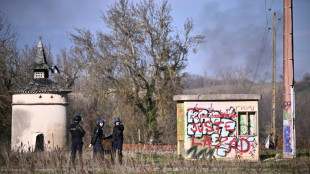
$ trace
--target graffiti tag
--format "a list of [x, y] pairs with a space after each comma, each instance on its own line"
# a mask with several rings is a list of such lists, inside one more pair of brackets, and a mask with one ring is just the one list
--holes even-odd
[[286, 111], [287, 110], [291, 107], [291, 101], [286, 101], [288, 102], [283, 102], [283, 107]]
[[197, 159], [201, 157], [203, 159], [207, 158], [209, 155], [210, 160], [211, 159], [215, 150], [213, 149], [215, 148], [213, 148], [208, 151], [208, 148], [207, 148], [200, 150], [197, 154], [198, 149], [198, 145], [196, 145], [187, 150], [187, 154], [188, 156], [191, 152], [192, 154], [191, 158]]
[[285, 148], [285, 152], [292, 152], [290, 140], [290, 126], [286, 126], [286, 128], [284, 130], [284, 137], [285, 141], [284, 144]]

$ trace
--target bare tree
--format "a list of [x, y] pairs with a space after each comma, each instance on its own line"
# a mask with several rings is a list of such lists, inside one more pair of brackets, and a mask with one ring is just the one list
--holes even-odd
[[187, 55], [190, 49], [196, 50], [196, 46], [203, 41], [204, 36], [191, 36], [190, 34], [193, 29], [193, 20], [187, 20], [184, 25], [184, 34], [180, 35], [172, 26], [171, 7], [166, 1], [160, 6], [156, 5], [152, 0], [135, 3], [130, 3], [125, 0], [120, 0], [110, 7], [106, 14], [101, 15], [104, 21], [107, 29], [105, 32], [99, 31], [94, 36], [89, 30], [76, 29], [77, 34], [71, 34], [77, 50], [80, 50], [80, 56], [82, 56], [88, 61], [89, 71], [94, 75], [101, 78], [102, 85], [106, 92], [113, 91], [130, 102], [129, 104], [135, 105], [145, 117], [146, 125], [148, 129], [148, 137], [153, 135], [156, 140], [160, 134], [157, 119], [159, 108], [159, 100], [165, 95], [172, 95], [181, 88], [180, 77], [181, 71], [186, 67]]
[[83, 61], [80, 60], [80, 59], [74, 50], [75, 49], [71, 49], [68, 53], [66, 49], [63, 49], [59, 52], [61, 53], [56, 56], [57, 58], [57, 65], [58, 69], [60, 72], [54, 74], [54, 79], [62, 86], [67, 88], [71, 88], [74, 87], [76, 81], [80, 75], [80, 74], [85, 66]]
[[0, 140], [7, 139], [10, 137], [10, 133], [11, 117], [10, 118], [11, 110], [11, 95], [7, 92], [9, 92], [12, 86], [16, 81], [15, 81], [17, 73], [16, 72], [19, 65], [17, 48], [16, 50], [17, 32], [13, 31], [10, 24], [5, 16], [0, 11], [0, 126], [0, 131], [2, 132], [0, 136]]
[[241, 65], [239, 66], [229, 67], [228, 69], [222, 70], [218, 72], [217, 72], [216, 76], [218, 80], [222, 81], [222, 83], [225, 87], [223, 92], [222, 90], [221, 93], [250, 93], [251, 87], [250, 77], [252, 72], [251, 68], [247, 66], [243, 66]]
[[12, 85], [16, 70], [17, 66], [15, 65], [19, 62], [17, 62], [17, 55], [18, 55], [16, 47], [17, 35], [17, 33], [12, 30], [11, 27], [10, 23], [9, 23], [4, 15], [0, 13], [0, 76], [1, 81], [0, 85], [4, 85], [0, 88], [4, 90], [9, 90]]

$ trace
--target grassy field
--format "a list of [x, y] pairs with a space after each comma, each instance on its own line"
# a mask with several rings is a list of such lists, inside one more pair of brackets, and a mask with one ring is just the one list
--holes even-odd
[[233, 161], [223, 161], [214, 159], [210, 160], [185, 160], [174, 154], [166, 155], [154, 154], [133, 154], [133, 153], [124, 155], [123, 164], [111, 164], [110, 155], [106, 154], [104, 160], [93, 160], [91, 152], [87, 151], [83, 152], [82, 160], [77, 160], [75, 164], [71, 164], [70, 154], [68, 150], [60, 150], [51, 152], [21, 153], [8, 151], [1, 154], [0, 161], [0, 173], [109, 173], [113, 174], [120, 173], [198, 173], [217, 173], [221, 174], [228, 173], [310, 173], [310, 160], [309, 153], [303, 152], [298, 153], [297, 158], [293, 159], [280, 159], [282, 157], [274, 158], [277, 152], [263, 152], [261, 155], [261, 161], [257, 162]]

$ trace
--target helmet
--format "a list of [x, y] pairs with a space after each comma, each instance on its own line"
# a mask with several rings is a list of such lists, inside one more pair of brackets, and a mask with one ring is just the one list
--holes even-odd
[[76, 117], [75, 115], [74, 121], [79, 121], [77, 122], [84, 121], [83, 117], [79, 115], [77, 115]]
[[118, 117], [114, 119], [114, 123], [119, 122], [121, 122], [120, 118]]
[[105, 120], [103, 119], [99, 119], [97, 122], [97, 124], [104, 123], [105, 125]]

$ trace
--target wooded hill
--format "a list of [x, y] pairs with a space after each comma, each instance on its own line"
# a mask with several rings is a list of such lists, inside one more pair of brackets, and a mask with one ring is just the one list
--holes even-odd
[[[229, 80], [223, 80], [223, 78], [207, 78], [202, 76], [196, 75], [190, 75], [188, 82], [183, 94], [262, 94], [262, 100], [259, 101], [259, 121], [260, 143], [263, 143], [268, 134], [272, 133], [271, 124], [271, 117], [272, 109], [271, 111], [272, 93], [272, 83], [256, 83], [252, 84], [249, 80], [243, 80], [243, 82], [236, 80], [238, 78], [233, 78]], [[305, 74], [303, 80], [295, 82], [296, 108], [296, 138], [297, 148], [309, 148], [310, 143], [309, 138], [308, 131], [306, 131], [310, 129], [310, 119], [308, 118], [310, 115], [310, 109], [309, 105], [310, 101], [310, 83], [309, 74]], [[282, 89], [283, 83], [281, 82], [277, 82], [276, 87], [276, 124], [277, 144], [277, 148], [280, 149], [282, 148], [283, 132], [283, 107], [282, 109], [283, 93]]]

